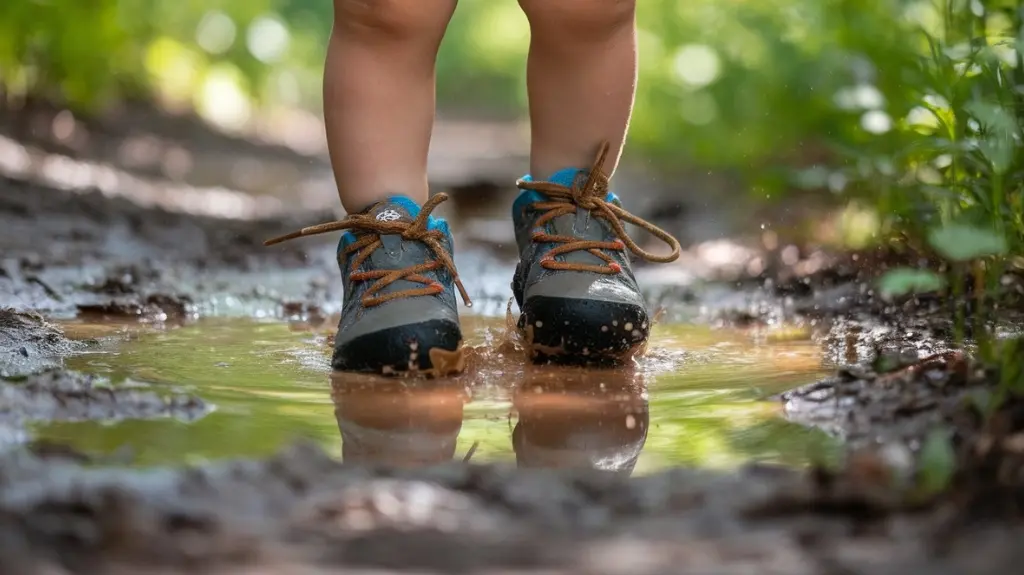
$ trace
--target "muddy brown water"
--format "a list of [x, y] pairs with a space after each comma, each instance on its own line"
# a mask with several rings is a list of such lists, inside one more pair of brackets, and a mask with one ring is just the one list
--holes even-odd
[[68, 368], [109, 377], [115, 382], [130, 380], [194, 392], [216, 408], [212, 413], [194, 423], [169, 419], [113, 422], [39, 423], [31, 431], [39, 439], [63, 442], [86, 452], [124, 455], [135, 465], [190, 463], [242, 456], [267, 456], [296, 438], [309, 438], [347, 461], [405, 465], [431, 464], [470, 456], [473, 461], [514, 461], [523, 466], [599, 468], [641, 474], [681, 463], [726, 469], [753, 460], [801, 465], [833, 452], [839, 446], [824, 433], [784, 421], [777, 402], [763, 401], [767, 396], [820, 379], [827, 369], [820, 347], [798, 331], [784, 329], [743, 331], [692, 325], [657, 325], [647, 354], [628, 369], [585, 369], [530, 365], [510, 341], [504, 318], [464, 316], [469, 352], [467, 373], [444, 380], [398, 380], [330, 372], [329, 322], [314, 330], [303, 324], [245, 319], [207, 319], [178, 328], [76, 321], [63, 324], [68, 336], [95, 340], [65, 363]]

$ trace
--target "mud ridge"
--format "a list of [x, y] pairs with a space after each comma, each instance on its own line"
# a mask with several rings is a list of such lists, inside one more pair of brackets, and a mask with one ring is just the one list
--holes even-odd
[[114, 386], [108, 379], [55, 368], [16, 379], [0, 379], [0, 445], [23, 442], [28, 439], [23, 427], [28, 423], [42, 421], [116, 421], [128, 419], [149, 419], [159, 417], [173, 417], [187, 421], [193, 421], [207, 414], [213, 408], [195, 395], [177, 392], [161, 395], [144, 383], [127, 381]]
[[[830, 478], [774, 468], [750, 467], [735, 475], [681, 469], [632, 480], [597, 475], [518, 470], [494, 466], [456, 465], [412, 472], [341, 465], [310, 445], [299, 444], [267, 460], [226, 462], [193, 469], [113, 473], [18, 451], [0, 456], [0, 566], [3, 573], [85, 572], [94, 573], [182, 573], [196, 569], [221, 573], [342, 573], [359, 569], [376, 572], [504, 573], [537, 570], [552, 573], [742, 573], [754, 569], [761, 573], [953, 573], [968, 564], [979, 573], [999, 573], [1024, 556], [1017, 546], [981, 558], [956, 544], [939, 557], [923, 516], [901, 511], [898, 499], [881, 497], [851, 473]], [[779, 506], [779, 501], [803, 502]]]
[[61, 358], [74, 350], [78, 346], [66, 338], [61, 330], [36, 314], [18, 313], [10, 309], [0, 308], [0, 378], [22, 376], [57, 367], [61, 364]]

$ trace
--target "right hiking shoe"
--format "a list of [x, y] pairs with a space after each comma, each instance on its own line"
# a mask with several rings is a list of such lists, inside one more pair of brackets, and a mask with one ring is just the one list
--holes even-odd
[[[521, 311], [518, 325], [524, 336], [531, 358], [538, 363], [623, 364], [646, 348], [653, 322], [631, 267], [630, 254], [651, 262], [667, 263], [679, 258], [680, 243], [665, 231], [625, 210], [616, 195], [609, 190], [609, 178], [603, 169], [611, 146], [603, 143], [590, 170], [569, 167], [556, 173], [547, 181], [537, 181], [527, 175], [516, 184], [522, 191], [513, 204], [513, 220], [520, 257], [512, 282], [513, 293]], [[645, 251], [627, 232], [625, 224], [637, 225], [670, 247], [670, 253], [660, 255]]]
[[342, 220], [314, 226], [265, 242], [270, 245], [298, 237], [345, 229], [338, 247], [338, 260], [343, 279], [344, 302], [335, 342], [332, 365], [335, 370], [378, 373], [386, 375], [407, 375], [417, 373], [440, 376], [461, 372], [464, 366], [460, 348], [462, 341], [455, 292], [457, 287], [466, 305], [471, 305], [453, 262], [453, 240], [446, 221], [430, 215], [431, 211], [448, 197], [438, 193], [421, 207], [409, 198], [398, 195], [378, 203], [361, 213], [351, 214]]

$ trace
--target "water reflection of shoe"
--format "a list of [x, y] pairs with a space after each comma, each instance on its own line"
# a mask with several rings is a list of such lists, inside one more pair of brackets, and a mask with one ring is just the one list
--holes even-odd
[[525, 380], [514, 390], [513, 405], [518, 415], [518, 421], [513, 431], [512, 440], [518, 466], [523, 467], [588, 468], [630, 475], [645, 444], [649, 422], [649, 409], [645, 385], [640, 375], [628, 370], [582, 370], [563, 368], [536, 368], [527, 370]]
[[[522, 312], [519, 327], [523, 330], [535, 361], [620, 362], [630, 358], [644, 346], [650, 333], [651, 321], [631, 268], [628, 251], [644, 259], [655, 262], [671, 262], [679, 256], [679, 242], [666, 232], [623, 209], [618, 198], [608, 190], [608, 177], [601, 171], [609, 148], [605, 143], [590, 171], [571, 169], [558, 172], [547, 182], [534, 181], [528, 176], [517, 182], [522, 191], [513, 206], [513, 219], [521, 258], [513, 280], [513, 291]], [[643, 228], [670, 246], [670, 254], [661, 257], [643, 250], [625, 231], [626, 222]]]
[[464, 387], [437, 380], [420, 380], [412, 382], [398, 382], [353, 374], [337, 373], [332, 376], [332, 397], [334, 401], [336, 418], [342, 440], [342, 459], [347, 463], [375, 464], [402, 467], [424, 466], [446, 462], [453, 458], [462, 424], [465, 399]]
[[462, 343], [455, 292], [457, 287], [467, 305], [469, 301], [452, 259], [453, 240], [446, 222], [429, 214], [447, 196], [438, 193], [421, 208], [408, 198], [397, 196], [377, 204], [362, 213], [352, 214], [342, 220], [311, 227], [265, 242], [269, 245], [297, 237], [345, 229], [338, 248], [338, 259], [343, 278], [344, 302], [336, 339], [332, 365], [337, 370], [392, 374], [424, 371], [439, 376], [462, 370], [460, 354], [453, 354]]

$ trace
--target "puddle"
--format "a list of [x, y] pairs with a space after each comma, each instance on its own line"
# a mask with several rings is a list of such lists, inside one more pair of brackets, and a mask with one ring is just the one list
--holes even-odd
[[660, 325], [655, 328], [648, 354], [630, 370], [588, 370], [532, 366], [506, 343], [504, 319], [463, 317], [467, 343], [472, 346], [466, 375], [443, 381], [404, 381], [329, 372], [328, 323], [319, 332], [304, 325], [232, 319], [210, 319], [167, 330], [121, 325], [65, 324], [69, 336], [96, 339], [87, 352], [68, 359], [67, 368], [108, 376], [116, 382], [126, 378], [196, 392], [217, 410], [192, 424], [173, 420], [36, 424], [32, 431], [40, 439], [64, 442], [87, 452], [130, 454], [133, 465], [200, 462], [214, 459], [269, 455], [291, 440], [308, 437], [344, 459], [408, 465], [471, 457], [473, 461], [515, 461], [524, 466], [588, 466], [641, 474], [679, 463], [726, 469], [751, 460], [799, 465], [835, 452], [836, 441], [818, 431], [784, 421], [779, 404], [760, 401], [766, 396], [814, 381], [826, 374], [821, 348], [797, 331], [744, 332], [689, 325]]

